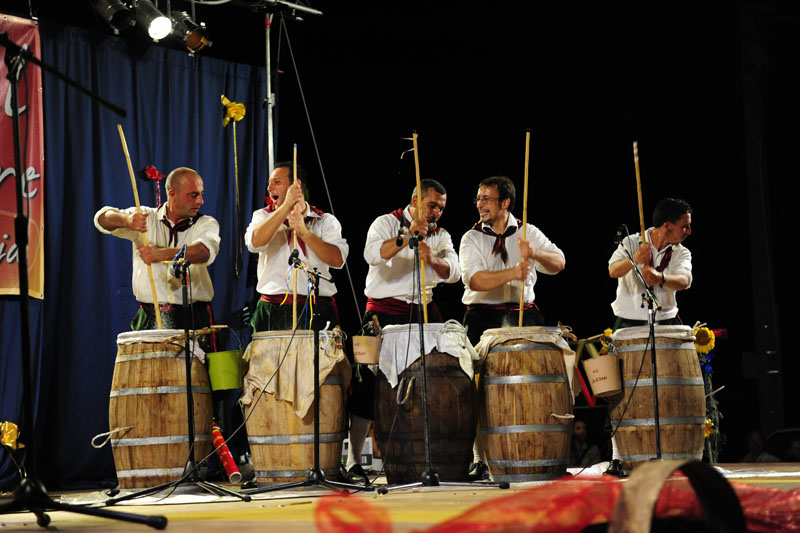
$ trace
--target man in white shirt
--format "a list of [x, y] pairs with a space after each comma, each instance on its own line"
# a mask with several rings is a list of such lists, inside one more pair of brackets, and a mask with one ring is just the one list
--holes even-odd
[[[219, 224], [213, 217], [200, 214], [204, 193], [203, 180], [197, 172], [183, 166], [172, 171], [166, 178], [165, 185], [168, 197], [167, 202], [156, 208], [142, 206], [140, 212], [134, 207], [123, 210], [107, 206], [100, 209], [93, 219], [99, 232], [130, 240], [133, 244], [133, 268], [132, 283], [134, 295], [140, 304], [140, 310], [131, 325], [133, 330], [157, 328], [151, 287], [147, 266], [151, 266], [164, 329], [184, 329], [181, 280], [170, 273], [170, 265], [164, 262], [173, 259], [185, 246], [185, 257], [190, 263], [189, 272], [194, 322], [189, 328], [196, 329], [208, 326], [212, 321], [210, 303], [214, 295], [213, 286], [207, 268], [217, 256], [220, 244]], [[144, 246], [143, 235], [147, 238], [148, 245]]]
[[527, 223], [527, 234], [524, 240], [520, 222], [511, 214], [515, 198], [515, 186], [508, 177], [489, 177], [480, 183], [475, 203], [480, 217], [479, 222], [461, 238], [459, 254], [462, 278], [465, 288], [462, 302], [468, 307], [463, 320], [472, 344], [477, 344], [485, 329], [518, 325], [518, 318], [521, 287], [524, 283], [523, 314], [523, 324], [527, 326], [544, 325], [544, 318], [535, 305], [534, 286], [537, 280], [537, 273], [556, 274], [565, 268], [565, 258], [564, 253], [536, 227]]
[[[259, 254], [257, 291], [261, 296], [252, 320], [254, 331], [291, 330], [293, 325], [293, 288], [289, 283], [292, 268], [289, 264], [295, 233], [297, 238], [298, 259], [312, 267], [316, 267], [323, 276], [330, 277], [330, 268], [339, 269], [344, 265], [349, 249], [346, 241], [341, 234], [341, 225], [333, 215], [323, 212], [305, 201], [306, 181], [302, 168], [298, 165], [298, 175], [295, 180], [291, 162], [276, 163], [268, 183], [267, 207], [254, 212], [245, 235], [245, 242], [250, 252]], [[334, 283], [320, 279], [319, 301], [314, 303], [321, 316], [323, 329], [327, 321], [332, 326], [339, 323], [333, 296], [338, 292]], [[306, 305], [309, 288], [305, 274], [298, 270], [293, 274], [299, 276], [297, 285], [298, 311]], [[301, 329], [309, 329], [310, 317], [307, 311], [300, 322]]]
[[418, 216], [416, 187], [412, 193], [411, 204], [379, 217], [369, 227], [363, 256], [369, 265], [365, 291], [367, 298], [367, 319], [376, 314], [381, 325], [408, 323], [409, 318], [415, 320], [420, 291], [414, 280], [414, 250], [408, 246], [410, 236], [418, 234], [425, 238], [419, 244], [420, 256], [425, 264], [426, 302], [438, 321], [444, 321], [436, 305], [432, 303], [432, 289], [441, 282], [454, 284], [460, 277], [460, 267], [450, 234], [437, 224], [446, 206], [447, 196], [444, 186], [436, 180], [426, 179], [421, 181], [422, 196], [421, 200], [422, 214]]
[[[414, 250], [409, 247], [409, 237], [417, 234], [425, 238], [418, 242], [419, 253], [425, 265], [425, 291], [429, 314], [436, 322], [444, 321], [437, 305], [432, 300], [432, 289], [440, 283], [455, 283], [460, 277], [460, 267], [450, 234], [437, 224], [447, 203], [446, 189], [439, 181], [426, 179], [420, 181], [422, 212], [417, 209], [418, 200], [416, 188], [412, 191], [411, 204], [377, 218], [369, 228], [363, 256], [369, 265], [365, 293], [368, 298], [364, 322], [369, 323], [373, 316], [377, 316], [380, 325], [405, 324], [418, 321], [419, 288], [415, 281]], [[346, 462], [347, 478], [351, 483], [365, 483], [366, 477], [360, 465], [361, 452], [371, 422], [374, 418], [374, 374], [363, 367], [351, 382], [353, 394], [348, 401], [350, 423], [348, 457]]]
[[648, 309], [641, 304], [643, 288], [626, 253], [629, 252], [640, 269], [647, 284], [652, 287], [661, 308], [656, 314], [656, 323], [665, 325], [680, 324], [675, 292], [690, 288], [692, 280], [691, 252], [681, 244], [691, 234], [692, 210], [688, 203], [680, 199], [664, 198], [657, 205], [653, 213], [653, 226], [646, 231], [646, 244], [642, 243], [640, 234], [636, 233], [623, 239], [609, 260], [609, 276], [618, 280], [616, 298], [611, 305], [616, 319], [614, 329], [647, 325]]

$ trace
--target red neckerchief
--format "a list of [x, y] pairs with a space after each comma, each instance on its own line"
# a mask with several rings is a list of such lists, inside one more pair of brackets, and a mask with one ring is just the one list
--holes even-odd
[[168, 246], [172, 246], [174, 240], [174, 246], [177, 246], [178, 240], [178, 233], [185, 231], [193, 225], [194, 225], [199, 218], [203, 216], [202, 214], [198, 213], [195, 217], [183, 219], [174, 225], [169, 220], [165, 212], [161, 220], [161, 222], [169, 229], [169, 237]]
[[498, 234], [489, 226], [484, 226], [482, 222], [478, 221], [472, 228], [485, 234], [495, 237], [495, 241], [492, 250], [492, 254], [496, 254], [499, 252], [503, 262], [506, 263], [508, 258], [508, 252], [505, 243], [506, 238], [516, 233], [522, 221], [515, 218], [518, 225], [516, 226], [508, 226], [503, 234]]
[[[662, 258], [660, 263], [656, 270], [659, 272], [663, 272], [666, 268], [670, 262], [673, 250], [673, 246], [671, 244]], [[651, 257], [650, 266], [653, 266], [653, 257]]]
[[[264, 210], [270, 213], [274, 212], [276, 208], [274, 202], [271, 197], [263, 196], [267, 204]], [[321, 217], [325, 214], [323, 211], [310, 204], [306, 203], [311, 211]], [[298, 237], [298, 244], [304, 255], [307, 255], [306, 246], [302, 239]], [[293, 231], [291, 228], [287, 236], [287, 245], [292, 247]], [[307, 224], [312, 221], [316, 217], [306, 216], [303, 223]], [[288, 219], [284, 219], [283, 224], [288, 227], [289, 226]]]
[[[410, 223], [404, 215], [404, 208], [400, 208], [390, 213], [390, 214], [396, 217], [403, 227], [408, 228], [410, 227]], [[430, 236], [435, 235], [439, 228], [437, 224], [433, 229], [429, 230], [427, 235]]]

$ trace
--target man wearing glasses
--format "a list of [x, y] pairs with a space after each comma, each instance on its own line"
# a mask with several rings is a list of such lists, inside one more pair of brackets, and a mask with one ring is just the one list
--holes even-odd
[[513, 182], [506, 176], [487, 178], [480, 183], [477, 196], [474, 201], [481, 220], [462, 237], [459, 253], [462, 278], [465, 288], [462, 301], [467, 307], [464, 319], [468, 337], [473, 344], [477, 344], [486, 329], [518, 325], [520, 287], [524, 283], [523, 322], [525, 326], [544, 326], [544, 318], [534, 304], [534, 288], [537, 278], [537, 273], [556, 274], [564, 269], [565, 259], [563, 252], [532, 224], [527, 224], [527, 240], [523, 240], [521, 222], [511, 214], [515, 199], [515, 188]]

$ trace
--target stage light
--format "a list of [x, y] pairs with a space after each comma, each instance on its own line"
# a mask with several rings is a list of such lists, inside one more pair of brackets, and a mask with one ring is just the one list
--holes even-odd
[[208, 40], [208, 33], [204, 23], [197, 24], [186, 11], [177, 11], [172, 14], [173, 31], [182, 41], [188, 50], [192, 52], [196, 52], [201, 50], [207, 46], [211, 46], [211, 41]]
[[136, 20], [146, 29], [150, 37], [155, 41], [162, 39], [168, 35], [172, 28], [172, 21], [157, 9], [150, 0], [136, 0], [134, 3]]
[[113, 29], [116, 34], [130, 27], [135, 23], [133, 15], [128, 7], [120, 0], [91, 0], [92, 6]]

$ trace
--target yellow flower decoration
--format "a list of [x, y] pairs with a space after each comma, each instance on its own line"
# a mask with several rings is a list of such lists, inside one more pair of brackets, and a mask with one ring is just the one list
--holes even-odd
[[223, 120], [223, 129], [232, 120], [236, 122], [240, 121], [245, 115], [246, 111], [245, 107], [242, 103], [232, 102], [223, 95], [221, 95], [221, 103], [225, 106], [226, 110], [225, 116]]
[[2, 422], [0, 425], [0, 444], [13, 449], [18, 449], [24, 447], [24, 445], [17, 442], [18, 434], [18, 426], [11, 422]]
[[700, 354], [705, 354], [710, 352], [715, 347], [715, 335], [712, 330], [706, 327], [701, 327], [694, 330], [696, 351]]
[[717, 432], [711, 419], [707, 418], [705, 425], [705, 438], [709, 438], [712, 435], [716, 434]]

